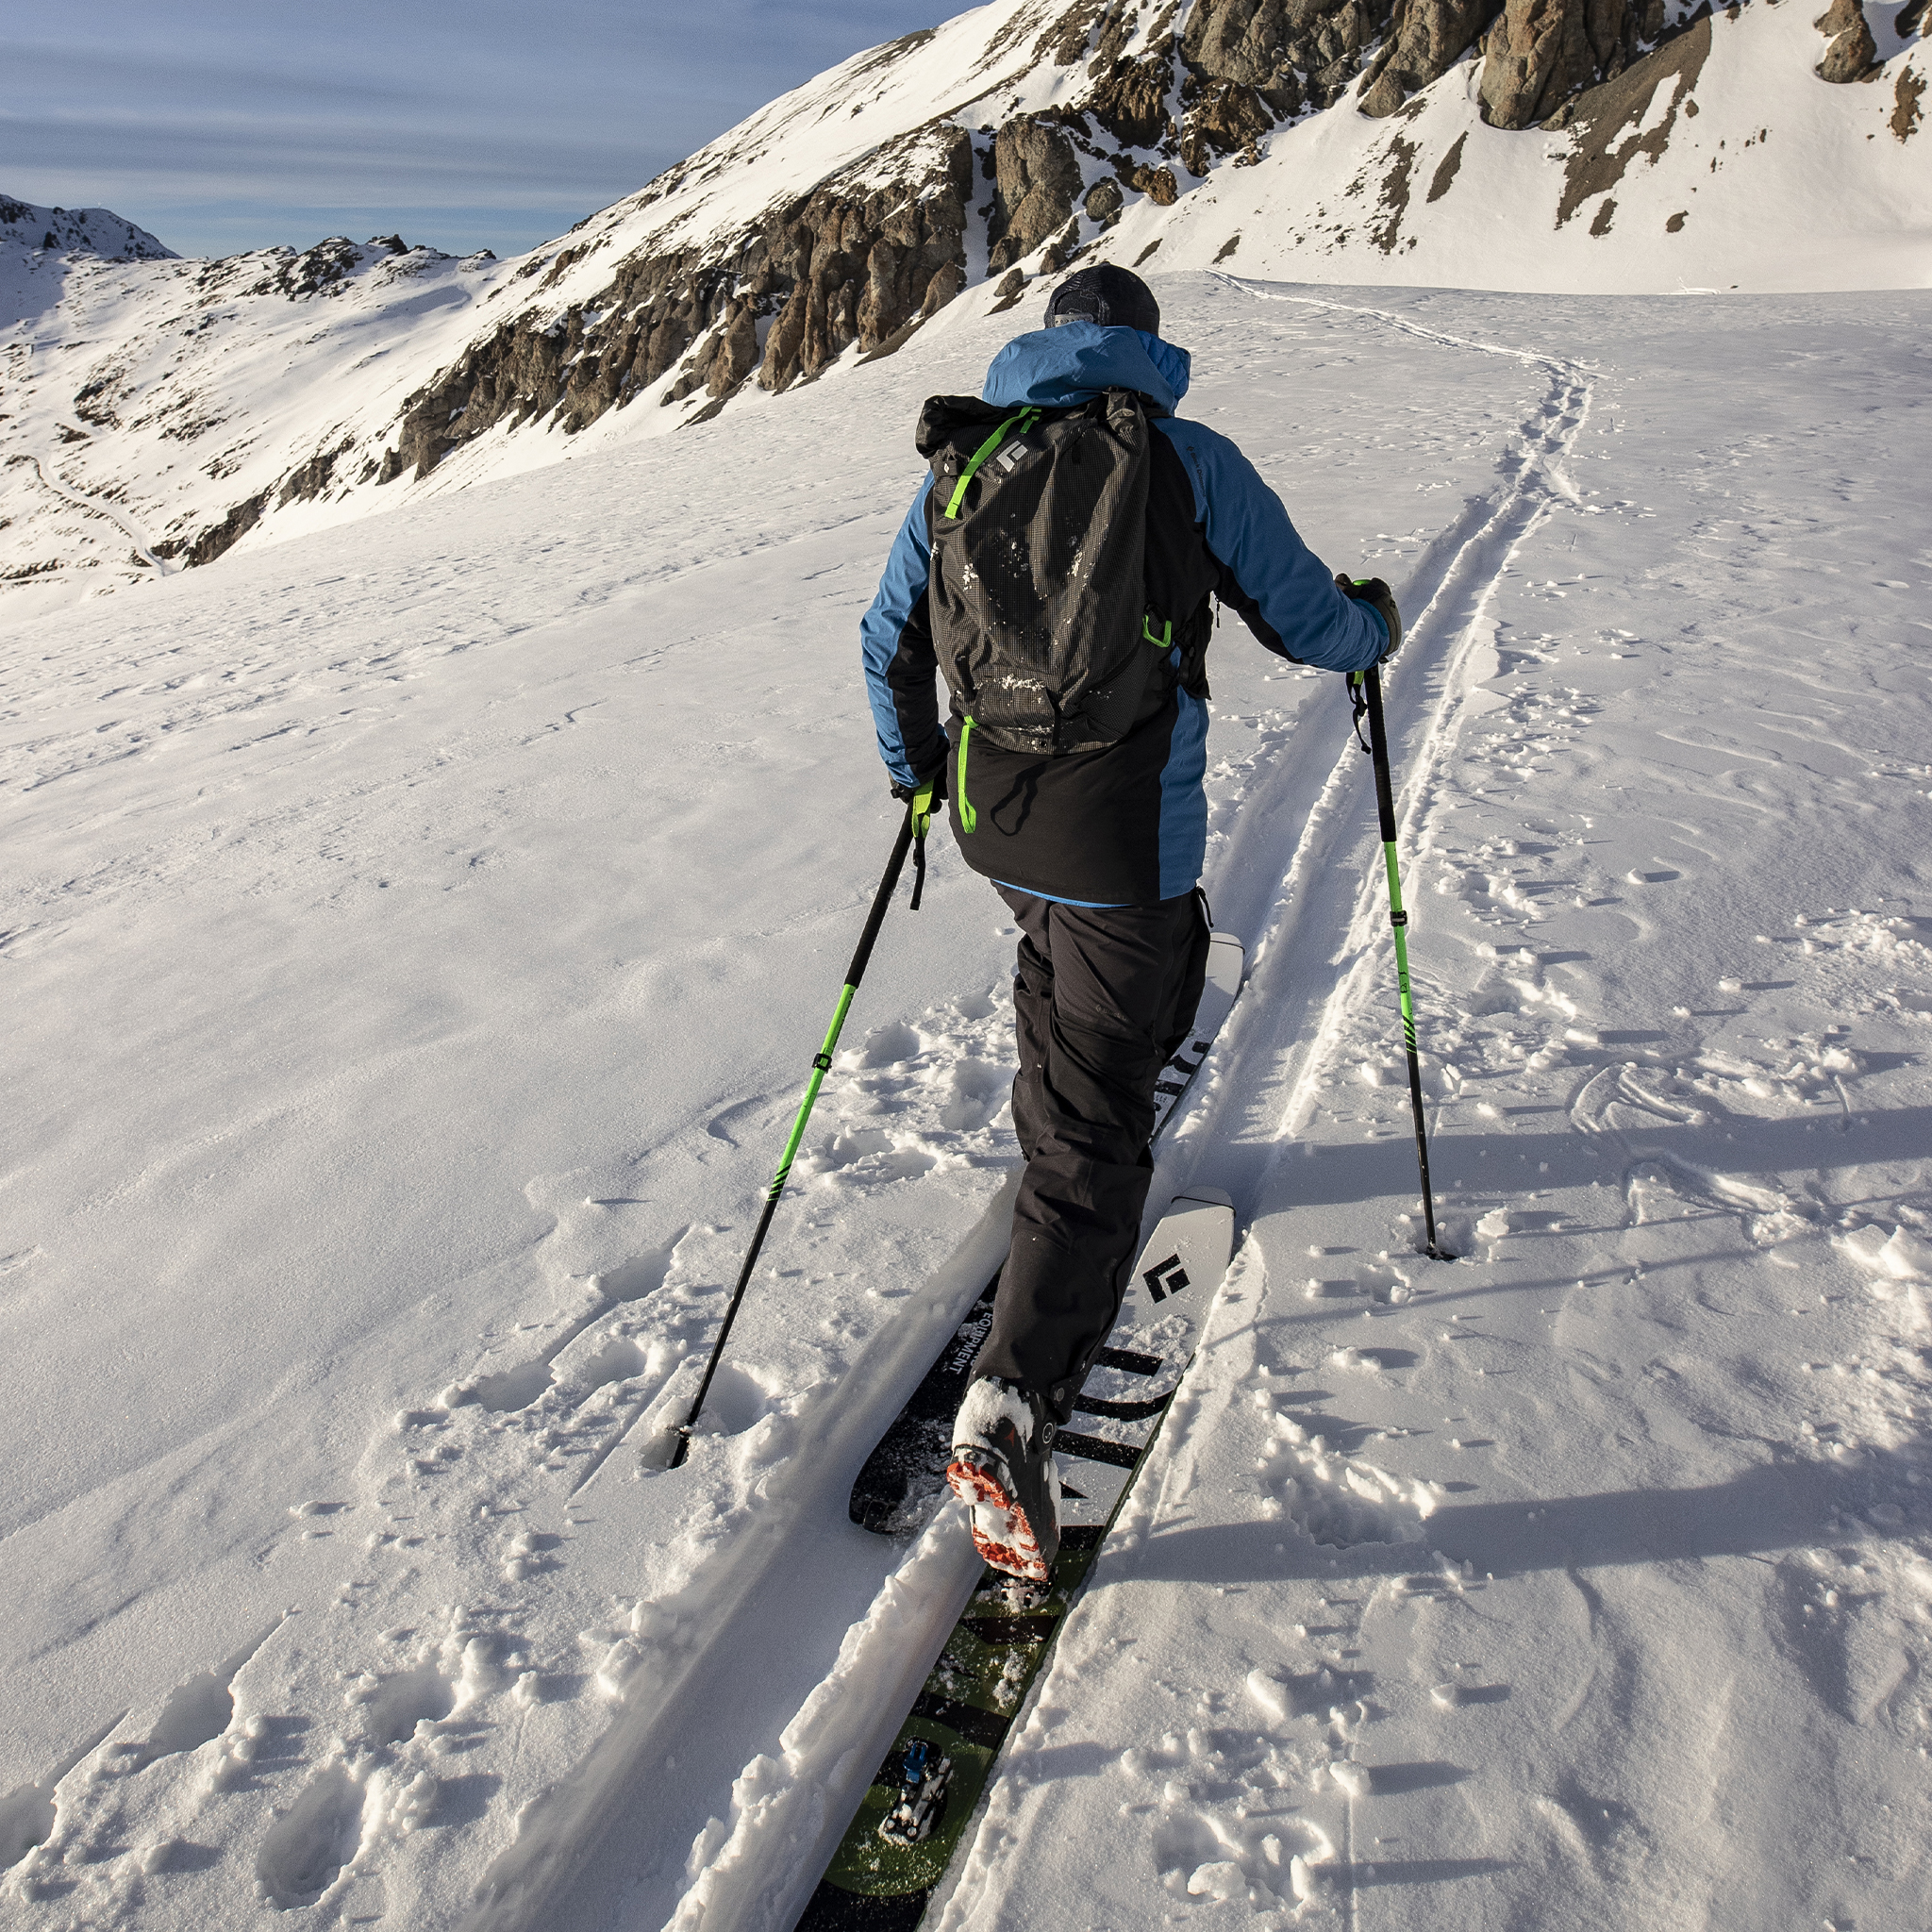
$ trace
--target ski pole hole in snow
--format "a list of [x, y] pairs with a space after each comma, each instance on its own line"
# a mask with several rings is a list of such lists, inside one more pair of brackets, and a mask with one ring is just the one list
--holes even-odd
[[738, 1436], [755, 1427], [767, 1414], [773, 1397], [752, 1374], [727, 1360], [720, 1364], [710, 1386], [697, 1433], [701, 1436]]

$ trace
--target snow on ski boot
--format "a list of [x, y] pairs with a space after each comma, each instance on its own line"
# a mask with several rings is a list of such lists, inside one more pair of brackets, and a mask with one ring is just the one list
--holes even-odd
[[886, 1842], [908, 1848], [924, 1842], [942, 1815], [953, 1771], [952, 1759], [936, 1752], [925, 1739], [915, 1738], [908, 1742], [900, 1769], [898, 1790], [892, 1807], [877, 1827], [877, 1836]]
[[971, 1508], [974, 1541], [981, 1557], [992, 1567], [1033, 1582], [1046, 1583], [1059, 1545], [1058, 1508], [1059, 1488], [1051, 1446], [1058, 1429], [1042, 1398], [997, 1377], [983, 1377], [971, 1383], [955, 1424], [947, 1478], [952, 1489]]

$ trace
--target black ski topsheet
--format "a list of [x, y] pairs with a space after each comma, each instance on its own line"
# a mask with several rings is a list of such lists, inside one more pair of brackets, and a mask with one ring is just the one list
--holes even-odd
[[[952, 1424], [969, 1382], [971, 1366], [990, 1329], [1000, 1275], [996, 1271], [866, 1461], [853, 1485], [848, 1505], [851, 1521], [878, 1534], [899, 1534], [917, 1526], [928, 1515], [931, 1499], [942, 1486]], [[1205, 1059], [1241, 989], [1244, 968], [1244, 948], [1237, 936], [1217, 931], [1211, 934], [1206, 981], [1190, 1039], [1164, 1068], [1157, 1088], [1156, 1142]], [[1075, 1413], [1107, 1415], [1110, 1408], [1090, 1407], [1084, 1391]], [[1120, 1369], [1109, 1349], [1100, 1357], [1100, 1367]]]
[[[1229, 1259], [1235, 1216], [1226, 1195], [1203, 1187], [1174, 1197], [1140, 1257], [1113, 1334], [1116, 1341], [1089, 1375], [1081, 1412], [1092, 1418], [1091, 1433], [1061, 1432], [1055, 1445], [1062, 1478], [1062, 1544], [1047, 1584], [1035, 1586], [988, 1567], [874, 1775], [797, 1925], [797, 1932], [913, 1932], [957, 1852], [993, 1775], [999, 1752], [1160, 1427]], [[917, 1746], [923, 1771], [942, 1765], [939, 1795], [924, 1807], [921, 1836], [882, 1837], [880, 1829], [908, 1788], [908, 1751]]]

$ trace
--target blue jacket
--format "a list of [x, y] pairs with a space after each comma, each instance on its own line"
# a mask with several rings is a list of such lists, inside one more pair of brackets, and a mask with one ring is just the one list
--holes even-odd
[[[1017, 337], [989, 366], [982, 399], [992, 406], [1077, 407], [1110, 388], [1139, 391], [1157, 428], [1148, 510], [1149, 604], [1176, 617], [1176, 637], [1191, 629], [1205, 651], [1210, 595], [1236, 610], [1263, 646], [1291, 660], [1346, 673], [1374, 664], [1388, 646], [1387, 630], [1374, 608], [1345, 596], [1296, 532], [1283, 506], [1231, 441], [1172, 413], [1189, 384], [1189, 354], [1142, 330], [1078, 322]], [[1197, 884], [1205, 854], [1206, 678], [1183, 674], [1180, 647], [1174, 650], [1175, 679], [1123, 741], [1099, 750], [1042, 758], [1002, 751], [974, 737], [967, 749], [976, 827], [966, 833], [953, 799], [954, 828], [970, 864], [992, 878], [1042, 896], [1086, 904], [1141, 903], [1180, 895]], [[923, 479], [889, 557], [876, 596], [861, 623], [863, 658], [881, 756], [895, 781], [913, 785], [948, 757], [936, 697], [937, 662], [926, 610], [934, 504], [930, 477]], [[958, 743], [962, 721], [954, 716], [950, 741]]]

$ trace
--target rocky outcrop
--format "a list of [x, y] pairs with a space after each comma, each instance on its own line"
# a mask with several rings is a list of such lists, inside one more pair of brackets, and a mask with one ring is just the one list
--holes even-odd
[[215, 560], [258, 523], [268, 504], [269, 491], [264, 490], [232, 507], [220, 522], [208, 527], [192, 540], [171, 539], [153, 544], [154, 555], [163, 558], [181, 558], [187, 566], [200, 566]]
[[[1585, 93], [1565, 111], [1572, 137], [1557, 214], [1558, 228], [1598, 196], [1607, 196], [1640, 159], [1654, 167], [1666, 153], [1681, 115], [1695, 115], [1694, 91], [1711, 49], [1711, 21], [1707, 15], [1612, 79]], [[1607, 220], [1600, 207], [1596, 221]]]
[[1000, 273], [1058, 233], [1070, 219], [1075, 198], [1085, 187], [1073, 142], [1042, 116], [1020, 116], [1004, 123], [994, 141], [995, 195], [989, 228], [989, 273]]
[[313, 500], [330, 484], [338, 459], [356, 446], [353, 438], [347, 438], [332, 448], [321, 450], [289, 475], [276, 495], [276, 508], [297, 500]]
[[1479, 91], [1482, 118], [1491, 125], [1519, 130], [1548, 119], [1581, 92], [1618, 75], [1662, 32], [1662, 0], [1507, 0], [1489, 34]]
[[508, 320], [408, 400], [394, 448], [381, 460], [378, 482], [410, 469], [422, 476], [452, 450], [497, 425], [549, 415], [568, 433], [582, 428], [686, 363], [663, 398], [681, 401], [701, 388], [722, 399], [757, 369], [759, 384], [774, 391], [817, 375], [856, 341], [867, 352], [878, 350], [956, 294], [964, 282], [964, 235], [974, 168], [971, 139], [962, 129], [924, 128], [896, 144], [907, 172], [891, 175], [892, 156], [869, 156], [863, 173], [888, 185], [871, 187], [853, 171], [784, 206], [725, 244], [635, 256], [618, 263], [609, 285], [558, 315], [527, 314]]
[[1879, 68], [1875, 41], [1859, 0], [1833, 0], [1829, 8], [1813, 23], [1817, 30], [1829, 38], [1830, 43], [1815, 72], [1827, 83], [1841, 84], [1874, 77]]
[[1117, 58], [1097, 83], [1087, 108], [1091, 117], [1124, 148], [1154, 149], [1174, 139], [1175, 131], [1165, 103], [1173, 83], [1173, 60], [1171, 44], [1166, 50], [1137, 59]]
[[1358, 72], [1361, 53], [1380, 36], [1391, 19], [1391, 0], [1198, 0], [1184, 27], [1179, 52], [1191, 76], [1198, 82], [1223, 81], [1250, 89], [1278, 116], [1299, 112], [1305, 106], [1326, 107], [1341, 95]]
[[[341, 236], [332, 237], [301, 252], [288, 247], [268, 251], [275, 259], [275, 267], [242, 292], [250, 294], [280, 293], [292, 301], [329, 291], [375, 260], [418, 253], [438, 260], [448, 258], [437, 250], [412, 249], [395, 235], [373, 238], [369, 243], [359, 245]], [[204, 280], [226, 267], [224, 261], [214, 261], [204, 274]]]
[[1474, 45], [1501, 9], [1501, 0], [1395, 0], [1384, 46], [1363, 76], [1358, 91], [1361, 112], [1374, 119], [1393, 114], [1411, 94], [1426, 87], [1451, 68]]

